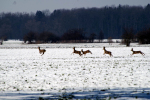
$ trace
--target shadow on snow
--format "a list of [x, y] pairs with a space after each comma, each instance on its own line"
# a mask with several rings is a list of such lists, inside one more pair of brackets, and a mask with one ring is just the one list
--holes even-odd
[[85, 91], [71, 92], [67, 92], [70, 90], [61, 90], [64, 92], [55, 93], [42, 91], [34, 92], [28, 93], [30, 92], [20, 92], [22, 91], [15, 92], [11, 92], [7, 93], [9, 92], [0, 93], [0, 99], [22, 99], [26, 100], [35, 99], [130, 99], [128, 98], [137, 99], [150, 99], [150, 88], [122, 88], [124, 89], [120, 88], [117, 88], [113, 89], [105, 89], [97, 90], [99, 89], [94, 89], [91, 91]]

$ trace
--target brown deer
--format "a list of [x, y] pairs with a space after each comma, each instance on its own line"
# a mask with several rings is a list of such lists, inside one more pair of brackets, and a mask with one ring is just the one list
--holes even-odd
[[42, 53], [41, 57], [46, 51], [45, 49], [40, 49], [40, 47], [38, 47], [40, 55]]
[[81, 51], [85, 56], [87, 53], [91, 53], [91, 54], [93, 53], [89, 50], [83, 51], [83, 49], [81, 49]]
[[104, 52], [104, 54], [109, 54], [111, 58], [112, 55], [113, 56], [111, 52], [106, 50], [104, 46], [103, 48]]
[[75, 50], [75, 47], [73, 47], [73, 52], [71, 53], [79, 54], [81, 57], [81, 54], [82, 56], [81, 51], [79, 51]]
[[132, 47], [131, 51], [134, 52], [130, 55], [132, 56], [134, 54], [142, 54], [144, 57], [145, 54], [143, 52], [139, 51], [134, 51]]

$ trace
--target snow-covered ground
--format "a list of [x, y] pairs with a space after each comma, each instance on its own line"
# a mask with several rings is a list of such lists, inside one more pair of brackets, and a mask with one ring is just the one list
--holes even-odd
[[[110, 99], [150, 99], [150, 45], [139, 45], [135, 43], [128, 47], [124, 45], [120, 45], [119, 43], [113, 43], [111, 46], [107, 43], [91, 43], [83, 44], [85, 43], [63, 44], [23, 44], [23, 42], [19, 42], [4, 42], [4, 45], [0, 45], [0, 99], [25, 99], [54, 98], [56, 99], [61, 98], [80, 99], [87, 98], [98, 99], [96, 98], [103, 99], [105, 98]], [[71, 54], [74, 50], [71, 48], [75, 46], [77, 50], [89, 50], [93, 53], [85, 56], [80, 56], [76, 54]], [[145, 57], [139, 54], [131, 56], [131, 47], [135, 50], [140, 50], [145, 53]], [[109, 57], [109, 55], [103, 55], [104, 52], [102, 48], [104, 45], [107, 51], [112, 51], [113, 57]], [[39, 45], [42, 49], [46, 49], [46, 53], [41, 57], [37, 48]]]

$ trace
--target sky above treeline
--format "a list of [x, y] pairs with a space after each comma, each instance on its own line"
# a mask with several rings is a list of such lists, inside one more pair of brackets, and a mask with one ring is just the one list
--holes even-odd
[[57, 9], [68, 9], [81, 8], [85, 7], [83, 8], [90, 8], [95, 7], [99, 8], [107, 6], [118, 6], [119, 4], [122, 5], [137, 6], [141, 6], [145, 7], [146, 5], [150, 4], [150, 0], [0, 0], [0, 13], [5, 12], [5, 13], [10, 12], [14, 13], [17, 12], [23, 12], [32, 13], [30, 12], [36, 13], [36, 11], [41, 10], [39, 11], [48, 10], [51, 12], [52, 12]]

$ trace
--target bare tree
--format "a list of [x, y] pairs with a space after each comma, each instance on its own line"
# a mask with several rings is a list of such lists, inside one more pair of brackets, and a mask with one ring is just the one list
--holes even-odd
[[102, 43], [102, 41], [104, 38], [104, 34], [102, 30], [101, 30], [98, 37], [100, 43], [101, 41]]
[[137, 33], [137, 38], [140, 44], [150, 44], [150, 28], [146, 29], [145, 29]]
[[133, 40], [134, 37], [133, 30], [132, 28], [124, 28], [124, 33], [123, 31], [122, 37], [123, 41], [121, 41], [125, 44], [127, 45], [125, 46], [130, 46], [131, 40]]
[[32, 32], [27, 33], [24, 37], [23, 39], [25, 44], [28, 40], [29, 43], [32, 43], [32, 41], [37, 39], [37, 34], [36, 33], [31, 31]]
[[111, 45], [113, 43], [112, 38], [113, 37], [109, 37], [108, 40], [109, 45]]
[[95, 33], [91, 33], [89, 37], [89, 41], [92, 43], [93, 43], [96, 35]]

